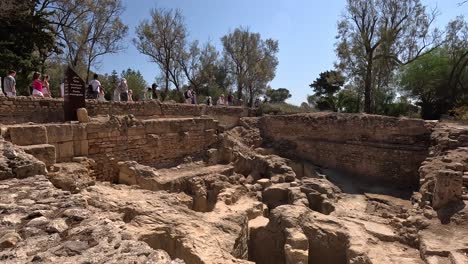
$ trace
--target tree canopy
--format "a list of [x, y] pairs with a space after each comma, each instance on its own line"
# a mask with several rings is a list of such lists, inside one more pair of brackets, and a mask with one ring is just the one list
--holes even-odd
[[269, 102], [274, 103], [283, 103], [292, 96], [287, 88], [279, 88], [277, 89], [268, 89], [266, 92], [266, 97], [267, 97]]
[[314, 95], [308, 98], [309, 102], [315, 105], [320, 110], [327, 110], [338, 111], [337, 101], [336, 94], [343, 86], [345, 82], [345, 79], [342, 74], [338, 71], [331, 70], [320, 73], [319, 77], [311, 84], [309, 86], [314, 90]]
[[236, 28], [234, 31], [222, 37], [223, 51], [225, 64], [237, 87], [237, 98], [242, 99], [244, 95], [248, 100], [250, 105], [252, 105], [255, 97], [265, 93], [268, 83], [275, 77], [276, 69], [278, 62], [277, 54], [279, 50], [279, 46], [278, 41], [271, 39], [262, 39], [260, 33], [253, 33], [244, 28]]
[[339, 59], [337, 66], [356, 86], [362, 86], [364, 95], [364, 111], [368, 113], [375, 113], [375, 97], [378, 91], [385, 89], [390, 86], [396, 69], [401, 65], [408, 64], [437, 47], [439, 38], [439, 32], [431, 28], [437, 13], [436, 9], [430, 13], [420, 0], [347, 0], [347, 4], [343, 18], [338, 24], [338, 40], [336, 52]]
[[55, 38], [56, 32], [50, 21], [51, 14], [46, 1], [34, 0], [36, 1], [5, 1], [2, 5], [3, 10], [0, 13], [0, 48], [0, 71], [3, 73], [15, 69], [18, 73], [18, 81], [19, 93], [26, 93], [30, 92], [26, 89], [30, 81], [28, 75], [33, 71], [38, 71], [42, 69], [45, 63], [46, 55], [53, 51], [58, 52], [58, 45]]
[[153, 9], [151, 12], [151, 20], [144, 20], [136, 29], [137, 38], [134, 39], [134, 43], [137, 49], [143, 54], [147, 55], [152, 61], [158, 65], [163, 74], [165, 84], [164, 88], [167, 93], [171, 82], [178, 91], [182, 88], [182, 76], [183, 72], [178, 61], [183, 55], [183, 51], [186, 44], [186, 29], [183, 16], [180, 10], [164, 9]]

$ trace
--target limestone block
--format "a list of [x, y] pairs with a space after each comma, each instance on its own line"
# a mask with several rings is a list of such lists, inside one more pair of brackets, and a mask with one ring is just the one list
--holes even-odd
[[18, 167], [13, 168], [12, 171], [16, 178], [22, 179], [36, 175], [44, 175], [46, 172], [46, 167], [44, 163], [40, 161], [37, 161], [37, 162], [18, 165]]
[[450, 170], [440, 170], [437, 174], [435, 181], [435, 185], [434, 189], [432, 205], [434, 209], [438, 209], [444, 206], [450, 202], [460, 200], [462, 195], [463, 183], [462, 172]]
[[56, 160], [56, 153], [55, 148], [53, 145], [47, 144], [39, 144], [41, 145], [36, 145], [24, 146], [20, 147], [27, 153], [30, 154], [39, 160], [45, 163], [47, 167], [49, 167], [54, 164], [55, 164]]
[[46, 125], [48, 144], [55, 143], [70, 141], [73, 140], [73, 133], [72, 126], [69, 124], [62, 124], [58, 125]]
[[288, 264], [307, 264], [308, 262], [308, 250], [304, 250], [296, 249], [292, 248], [290, 244], [285, 244], [284, 249], [286, 261], [285, 263]]
[[86, 123], [90, 122], [90, 117], [89, 119], [88, 113], [86, 109], [87, 108], [81, 108], [77, 109], [78, 122], [79, 121], [81, 123]]
[[73, 141], [74, 148], [74, 156], [87, 156], [89, 153], [89, 141], [87, 140], [81, 140], [77, 141]]
[[72, 128], [73, 140], [86, 140], [87, 138], [87, 126], [82, 124], [75, 124], [71, 125]]
[[161, 134], [170, 133], [171, 131], [170, 123], [160, 120], [147, 120], [143, 122], [145, 128], [146, 134]]
[[9, 130], [11, 141], [14, 144], [22, 146], [30, 145], [47, 144], [47, 132], [45, 126], [15, 126], [9, 128]]
[[128, 136], [141, 136], [146, 134], [145, 129], [145, 127], [130, 127], [127, 132]]
[[290, 204], [291, 200], [291, 192], [289, 189], [289, 184], [285, 183], [281, 184], [276, 184], [265, 189], [262, 194], [263, 202], [263, 203], [268, 204], [267, 205], [270, 210], [275, 208], [278, 206], [286, 204]]
[[58, 146], [59, 152], [58, 150], [59, 155], [57, 159], [59, 161], [64, 161], [69, 160], [74, 157], [74, 145], [73, 141], [68, 141], [70, 142], [59, 143]]
[[271, 186], [272, 184], [271, 180], [269, 179], [261, 179], [256, 182], [258, 183], [262, 186], [262, 190], [267, 188]]

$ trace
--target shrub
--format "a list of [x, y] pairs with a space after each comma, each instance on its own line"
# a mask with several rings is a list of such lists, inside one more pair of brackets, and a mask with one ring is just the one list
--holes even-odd
[[311, 112], [311, 109], [302, 108], [298, 106], [286, 103], [270, 103], [268, 104], [261, 104], [260, 106], [257, 110], [257, 114], [260, 115], [267, 115], [265, 114], [274, 115], [285, 115], [289, 114], [302, 113]]
[[456, 120], [468, 121], [468, 106], [463, 106], [456, 108], [450, 111], [450, 113], [455, 119]]

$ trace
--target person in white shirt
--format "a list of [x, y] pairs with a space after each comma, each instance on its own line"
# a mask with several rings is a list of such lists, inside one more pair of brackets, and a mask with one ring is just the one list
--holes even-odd
[[6, 96], [11, 97], [15, 97], [16, 95], [16, 79], [15, 81], [16, 72], [12, 70], [10, 70], [8, 74], [9, 75], [4, 78], [4, 90], [6, 94]]
[[94, 74], [94, 78], [90, 83], [89, 85], [93, 86], [92, 87], [93, 92], [92, 97], [93, 99], [97, 99], [99, 95], [101, 88], [101, 84], [99, 80], [98, 79], [98, 75], [96, 74]]
[[63, 79], [60, 85], [60, 97], [63, 98], [64, 96], [64, 92], [65, 84]]

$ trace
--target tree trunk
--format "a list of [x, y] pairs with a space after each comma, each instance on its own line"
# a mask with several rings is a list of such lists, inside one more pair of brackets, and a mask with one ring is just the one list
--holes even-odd
[[165, 93], [167, 98], [169, 87], [168, 89], [169, 85], [169, 71], [170, 70], [166, 69], [165, 80]]
[[251, 109], [253, 107], [254, 103], [254, 95], [253, 88], [251, 87], [249, 87], [250, 98], [249, 99], [248, 105]]
[[240, 100], [242, 99], [242, 93], [243, 87], [242, 89], [242, 84], [238, 83], [240, 82], [238, 80], [237, 89], [237, 99]]
[[368, 61], [366, 71], [366, 75], [364, 85], [364, 112], [369, 114], [372, 113], [372, 100], [371, 96], [372, 82], [372, 71], [373, 63], [372, 59], [373, 55], [369, 53], [368, 57]]
[[89, 62], [87, 66], [86, 81], [86, 85], [90, 84], [89, 83], [90, 68], [90, 64]]

